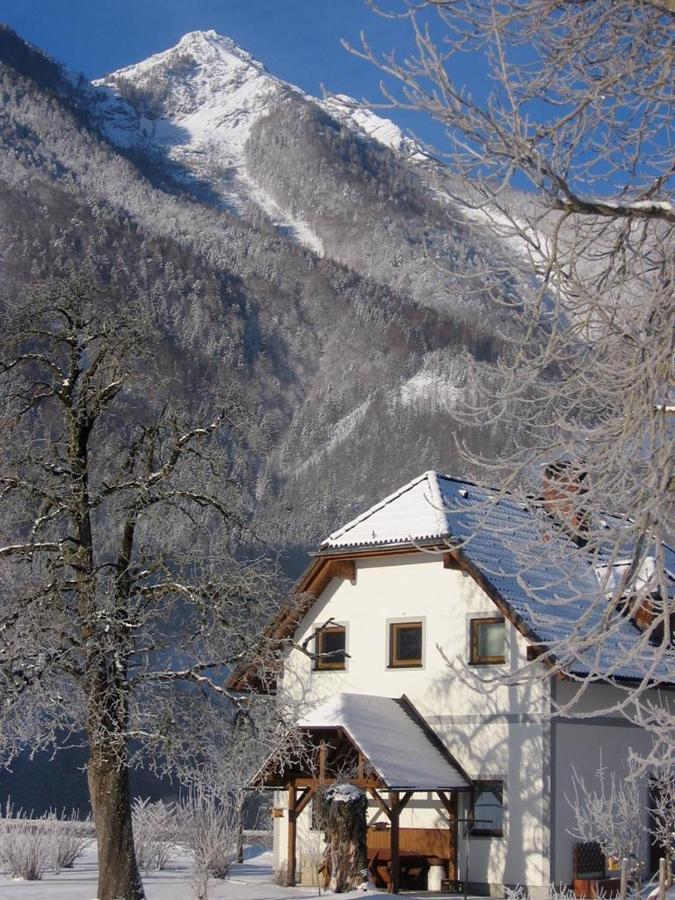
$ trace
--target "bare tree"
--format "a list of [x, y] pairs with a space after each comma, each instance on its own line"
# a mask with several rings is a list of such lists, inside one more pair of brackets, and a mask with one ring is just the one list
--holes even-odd
[[[614, 681], [620, 692], [610, 705], [652, 730], [659, 745], [653, 759], [667, 757], [675, 742], [673, 715], [649, 692], [673, 671], [674, 602], [666, 539], [672, 532], [673, 460], [673, 385], [675, 241], [674, 237], [672, 108], [675, 92], [673, 41], [675, 6], [670, 0], [601, 0], [593, 3], [552, 0], [385, 0], [374, 8], [382, 17], [407, 21], [414, 44], [412, 53], [377, 52], [364, 36], [356, 53], [383, 71], [384, 106], [424, 112], [445, 126], [443, 165], [429, 162], [419, 170], [467, 229], [492, 230], [505, 251], [482, 277], [491, 281], [493, 297], [520, 331], [497, 363], [484, 364], [465, 359], [473, 389], [455, 414], [460, 421], [503, 426], [513, 435], [513, 443], [495, 460], [462, 450], [469, 466], [528, 503], [542, 495], [542, 470], [555, 476], [559, 498], [544, 507], [563, 523], [570, 539], [585, 548], [589, 571], [597, 576], [590, 606], [564, 644], [540, 648], [554, 670], [584, 657], [589, 674], [576, 679], [579, 692], [598, 677]], [[529, 543], [512, 548], [526, 571], [550, 542], [550, 527], [544, 519]], [[469, 86], [462, 79], [470, 67], [481, 66], [487, 77], [484, 84]], [[633, 642], [619, 640], [627, 618], [636, 622], [641, 633]], [[633, 670], [630, 685], [618, 677], [621, 668]]]
[[1, 357], [0, 561], [3, 571], [0, 616], [0, 749], [8, 755], [22, 748], [65, 747], [84, 738], [89, 753], [87, 775], [98, 844], [100, 900], [137, 900], [144, 895], [134, 852], [128, 768], [146, 763], [178, 772], [186, 780], [211, 757], [227, 750], [228, 735], [251, 730], [252, 712], [229, 697], [225, 678], [236, 664], [263, 656], [261, 623], [272, 613], [280, 584], [276, 572], [234, 557], [245, 530], [241, 462], [236, 450], [245, 416], [231, 399], [200, 395], [196, 408], [197, 425], [188, 420], [187, 402], [173, 399], [181, 387], [161, 378], [154, 360], [163, 350], [140, 306], [123, 297], [103, 296], [85, 277], [55, 284], [20, 301], [6, 324]]

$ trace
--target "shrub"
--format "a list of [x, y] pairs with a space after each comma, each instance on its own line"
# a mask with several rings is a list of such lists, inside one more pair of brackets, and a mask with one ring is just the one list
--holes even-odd
[[60, 816], [53, 812], [49, 817], [52, 827], [52, 840], [53, 864], [56, 869], [72, 868], [76, 859], [81, 856], [89, 840], [93, 835], [93, 825], [89, 816], [84, 819], [80, 819], [79, 811], [73, 810], [68, 816], [63, 809]]
[[53, 842], [54, 838], [52, 821], [46, 816], [33, 818], [21, 808], [15, 810], [10, 800], [7, 802], [0, 832], [0, 856], [4, 868], [11, 876], [29, 881], [41, 879], [44, 872], [53, 866]]
[[232, 864], [237, 861], [240, 830], [240, 806], [231, 799], [222, 800], [202, 791], [193, 791], [179, 799], [177, 806], [177, 819], [182, 839], [194, 855], [193, 890], [197, 900], [204, 900], [206, 896], [208, 876], [223, 879], [229, 875]]
[[165, 868], [175, 847], [176, 822], [174, 808], [162, 801], [152, 802], [148, 799], [136, 798], [133, 803], [132, 810], [134, 841], [138, 865], [142, 871]]

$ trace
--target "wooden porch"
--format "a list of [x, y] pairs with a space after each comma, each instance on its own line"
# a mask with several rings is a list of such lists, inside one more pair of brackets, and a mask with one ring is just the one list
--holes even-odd
[[[367, 832], [367, 859], [368, 869], [376, 885], [396, 894], [403, 888], [422, 889], [427, 886], [419, 883], [432, 865], [444, 867], [444, 878], [457, 879], [457, 792], [434, 791], [448, 815], [448, 825], [444, 828], [400, 828], [400, 816], [417, 791], [412, 790], [404, 791], [388, 790], [380, 783], [374, 785], [371, 779], [348, 778], [349, 783], [361, 788], [386, 816], [386, 823], [369, 824]], [[318, 791], [334, 783], [337, 779], [326, 776], [318, 779], [292, 778], [287, 784], [288, 795], [287, 882], [289, 886], [296, 885], [297, 867], [297, 824], [300, 817]]]
[[[471, 782], [437, 737], [404, 696], [400, 699], [339, 695], [353, 699], [350, 705], [363, 714], [364, 701], [381, 701], [383, 712], [365, 716], [336, 717], [335, 725], [301, 722], [300, 735], [302, 743], [295, 763], [281, 772], [274, 764], [260, 773], [258, 784], [285, 789], [288, 793], [288, 818], [286, 875], [289, 886], [296, 884], [297, 866], [298, 819], [319, 792], [335, 782], [346, 782], [362, 789], [380, 816], [377, 822], [371, 819], [367, 833], [367, 865], [375, 884], [395, 894], [407, 887], [426, 889], [426, 873], [431, 867], [442, 868], [444, 879], [457, 880], [457, 794], [471, 789]], [[437, 828], [401, 827], [401, 816], [416, 794], [437, 798], [448, 826]]]

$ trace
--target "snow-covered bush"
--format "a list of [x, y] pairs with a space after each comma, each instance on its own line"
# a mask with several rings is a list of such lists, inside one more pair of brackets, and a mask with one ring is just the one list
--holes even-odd
[[579, 840], [587, 842], [597, 842], [606, 858], [629, 859], [630, 876], [638, 880], [642, 866], [640, 851], [645, 836], [642, 795], [643, 783], [639, 761], [631, 756], [628, 761], [625, 776], [617, 778], [615, 773], [608, 774], [601, 761], [597, 772], [595, 785], [588, 785], [573, 769], [573, 797], [567, 799], [575, 815], [576, 823], [570, 834]]
[[207, 893], [207, 885], [209, 876], [222, 879], [226, 878], [237, 859], [240, 834], [240, 818], [241, 812], [239, 804], [229, 799], [222, 800], [205, 791], [195, 790], [182, 797], [176, 805], [176, 815], [179, 831], [179, 839], [194, 853], [193, 890], [198, 900], [205, 900]]
[[675, 856], [675, 762], [670, 762], [657, 768], [652, 775], [652, 802], [650, 808], [652, 823], [652, 838], [666, 861], [666, 876], [668, 887], [672, 886], [673, 878], [673, 860]]
[[[548, 885], [548, 900], [575, 900], [575, 894], [570, 888], [562, 884], [555, 885], [552, 883]], [[526, 889], [519, 884], [514, 886], [506, 886], [505, 893], [507, 900], [528, 900], [528, 894]]]
[[174, 807], [161, 801], [151, 802], [149, 798], [136, 798], [133, 803], [132, 810], [134, 841], [138, 865], [142, 871], [161, 870], [165, 868], [175, 847], [176, 817]]
[[89, 839], [94, 836], [93, 825], [89, 816], [82, 820], [78, 811], [74, 810], [68, 816], [63, 809], [59, 817], [55, 812], [48, 817], [52, 827], [52, 842], [53, 864], [55, 869], [72, 868], [76, 859], [82, 855]]
[[40, 880], [45, 872], [53, 866], [53, 849], [54, 831], [52, 821], [46, 816], [33, 818], [21, 808], [15, 810], [12, 803], [8, 800], [0, 826], [0, 858], [4, 869], [9, 875], [26, 880]]

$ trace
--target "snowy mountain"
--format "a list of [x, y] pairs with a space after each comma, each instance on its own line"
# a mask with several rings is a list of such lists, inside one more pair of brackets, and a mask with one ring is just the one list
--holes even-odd
[[176, 174], [199, 195], [199, 185], [206, 184], [224, 207], [235, 214], [250, 217], [256, 208], [269, 218], [276, 229], [323, 255], [323, 243], [308, 225], [278, 205], [273, 196], [258, 183], [247, 164], [246, 146], [255, 123], [289, 99], [316, 103], [353, 130], [401, 153], [415, 153], [415, 146], [394, 123], [381, 118], [343, 94], [321, 101], [304, 94], [301, 90], [272, 76], [262, 64], [231, 40], [212, 31], [187, 33], [175, 47], [157, 54], [140, 63], [118, 70], [93, 84], [109, 90], [97, 96], [100, 128], [117, 146], [161, 155], [174, 164]]
[[118, 146], [162, 155], [174, 165], [174, 171], [199, 195], [199, 184], [206, 184], [224, 208], [238, 215], [250, 216], [255, 208], [262, 210], [280, 230], [321, 253], [321, 243], [303, 223], [288, 218], [268, 193], [260, 189], [247, 170], [245, 148], [254, 122], [270, 113], [290, 92], [302, 97], [301, 91], [271, 76], [262, 64], [228, 38], [207, 30], [186, 34], [175, 47], [111, 74], [94, 84], [111, 90], [101, 103], [100, 122], [103, 132]]
[[234, 391], [249, 411], [257, 451], [244, 459], [259, 532], [284, 549], [309, 546], [338, 519], [346, 518], [422, 468], [454, 468], [455, 439], [478, 449], [504, 441], [498, 430], [458, 425], [451, 415], [465, 388], [466, 355], [490, 360], [500, 352], [510, 321], [482, 312], [481, 257], [497, 272], [501, 248], [489, 229], [467, 229], [459, 214], [435, 196], [417, 150], [395, 126], [341, 97], [318, 102], [278, 80], [232, 42], [211, 32], [187, 35], [176, 47], [92, 85], [0, 26], [0, 265], [0, 310], [33, 284], [88, 267], [115, 297], [131, 292], [144, 299], [154, 324], [158, 358], [180, 389], [180, 400], [199, 408], [203, 392]]
[[228, 38], [211, 31], [188, 33], [172, 48], [98, 80], [95, 106], [99, 128], [118, 148], [154, 159], [190, 196], [252, 222], [265, 222], [281, 234], [321, 255], [327, 255], [397, 290], [404, 290], [425, 305], [480, 306], [481, 290], [474, 282], [468, 291], [465, 270], [481, 258], [498, 259], [501, 251], [486, 228], [484, 238], [477, 246], [461, 213], [430, 184], [429, 171], [438, 168], [399, 127], [341, 94], [320, 101], [271, 75], [262, 64]]

